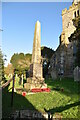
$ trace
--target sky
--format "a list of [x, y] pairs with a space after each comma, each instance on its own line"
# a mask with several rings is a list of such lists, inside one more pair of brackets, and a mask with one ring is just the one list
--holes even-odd
[[62, 15], [62, 10], [66, 8], [69, 9], [69, 6], [73, 3], [69, 2], [54, 2], [46, 3], [48, 2], [43, 3], [27, 2], [3, 2], [2, 5], [2, 30], [3, 28], [2, 35], [2, 48], [3, 54], [7, 56], [7, 61], [5, 62], [5, 66], [10, 62], [11, 56], [15, 53], [24, 53], [24, 54], [28, 53], [32, 53], [33, 42], [35, 26], [36, 21], [39, 20], [41, 24], [41, 46], [46, 46], [53, 49], [55, 51], [59, 44], [59, 37], [62, 31], [62, 18], [61, 13]]

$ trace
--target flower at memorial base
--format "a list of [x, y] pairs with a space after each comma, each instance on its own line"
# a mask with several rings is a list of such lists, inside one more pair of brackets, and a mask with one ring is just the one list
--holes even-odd
[[50, 92], [51, 91], [50, 88], [34, 88], [30, 91], [33, 92]]
[[26, 97], [24, 96], [26, 96], [26, 92], [22, 92], [22, 96]]

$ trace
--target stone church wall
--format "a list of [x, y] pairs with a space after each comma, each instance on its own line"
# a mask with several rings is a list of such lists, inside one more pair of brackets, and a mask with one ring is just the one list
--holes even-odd
[[[62, 29], [61, 38], [62, 44], [66, 44], [65, 45], [69, 44], [68, 36], [69, 38], [70, 36], [76, 29], [74, 25], [73, 26], [73, 21], [71, 20], [75, 19], [75, 17], [79, 16], [80, 14], [80, 4], [74, 4], [73, 2], [72, 6], [69, 7], [69, 10], [66, 9], [66, 7], [63, 11], [62, 9]], [[79, 15], [78, 16], [78, 11], [79, 11]], [[75, 14], [76, 14], [76, 15], [75, 16]]]
[[56, 75], [56, 77], [57, 77], [61, 75], [65, 77], [73, 77], [74, 63], [75, 59], [74, 52], [74, 46], [73, 41], [71, 42], [69, 41], [69, 37], [73, 34], [76, 29], [76, 28], [73, 24], [73, 19], [74, 19], [79, 16], [80, 16], [80, 3], [76, 4], [73, 3], [72, 6], [69, 7], [69, 10], [68, 10], [65, 8], [62, 12], [62, 32], [60, 36], [60, 45], [59, 45], [51, 59], [50, 64], [49, 74], [51, 71], [51, 75], [54, 80]]

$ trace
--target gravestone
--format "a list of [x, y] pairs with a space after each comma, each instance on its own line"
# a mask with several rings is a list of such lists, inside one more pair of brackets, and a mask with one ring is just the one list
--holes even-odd
[[51, 71], [51, 76], [54, 81], [57, 77], [56, 71], [51, 70], [53, 71]]
[[21, 84], [23, 85], [24, 76], [23, 73], [21, 77], [22, 79], [22, 83]]
[[74, 81], [80, 81], [80, 68], [77, 66], [74, 70]]
[[18, 78], [18, 75], [16, 73], [16, 78]]
[[41, 30], [41, 26], [39, 21], [37, 21], [35, 27], [34, 37], [33, 44], [32, 59], [32, 64], [30, 66], [30, 78], [27, 78], [27, 82], [26, 85], [23, 86], [26, 86], [26, 89], [41, 88], [47, 88], [47, 86], [44, 82], [43, 73], [42, 63], [41, 50], [41, 42], [40, 44], [41, 40], [41, 34], [40, 36]]

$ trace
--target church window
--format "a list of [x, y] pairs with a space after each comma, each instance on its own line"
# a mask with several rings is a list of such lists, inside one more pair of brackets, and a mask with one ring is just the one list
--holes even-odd
[[79, 11], [78, 9], [77, 14], [79, 17]]
[[77, 51], [77, 48], [74, 42], [73, 47], [73, 54], [75, 55]]
[[74, 17], [76, 17], [76, 10], [74, 13]]

